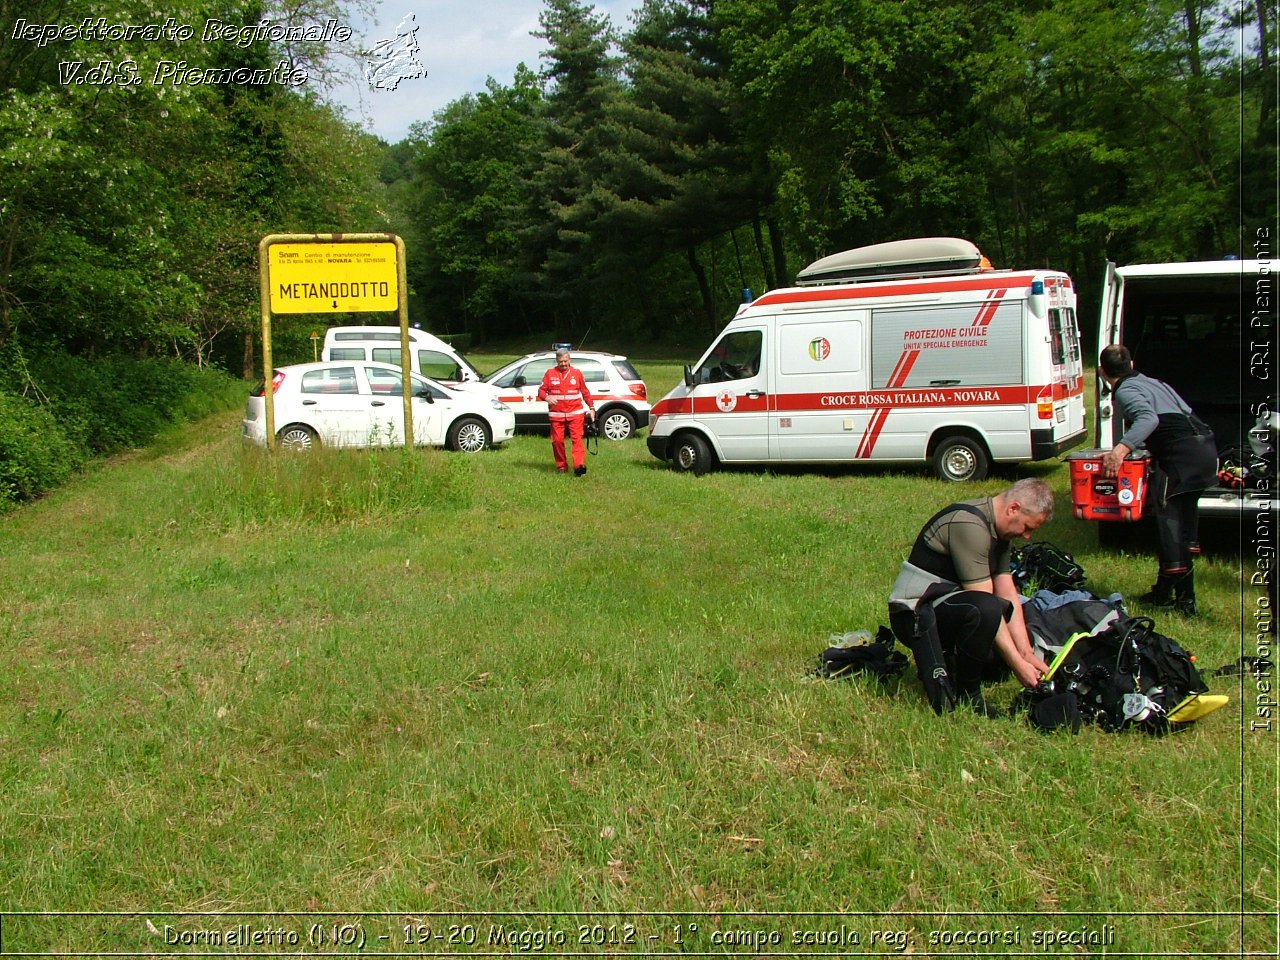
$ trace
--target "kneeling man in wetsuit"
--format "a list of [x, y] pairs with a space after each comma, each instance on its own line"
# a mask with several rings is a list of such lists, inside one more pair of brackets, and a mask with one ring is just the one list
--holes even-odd
[[1027, 478], [993, 497], [952, 503], [926, 521], [894, 585], [889, 602], [890, 621], [896, 637], [914, 652], [918, 672], [934, 710], [942, 715], [965, 703], [985, 716], [1000, 715], [985, 703], [981, 682], [1006, 676], [1010, 670], [1024, 686], [1034, 687], [1049, 668], [1034, 652], [1022, 616], [1018, 591], [1009, 568], [1013, 539], [1026, 537], [1052, 517], [1054, 504], [1052, 490], [1040, 479]]

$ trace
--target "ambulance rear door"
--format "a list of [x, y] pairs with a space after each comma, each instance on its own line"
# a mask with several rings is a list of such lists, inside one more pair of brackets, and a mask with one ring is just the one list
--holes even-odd
[[773, 414], [779, 459], [794, 461], [843, 461], [856, 459], [859, 441], [871, 416], [864, 403], [867, 386], [866, 311], [847, 309], [780, 316], [777, 323], [778, 343]]
[[[1119, 321], [1122, 314], [1123, 280], [1114, 263], [1108, 260], [1106, 266], [1099, 325], [1098, 342], [1099, 353], [1108, 344], [1121, 342], [1121, 331]], [[1095, 447], [1111, 449], [1119, 437], [1113, 415], [1113, 408], [1108, 387], [1099, 370], [1096, 375], [1095, 410]]]
[[[1047, 385], [1040, 376], [1040, 363], [1029, 363], [1033, 385], [1036, 389], [1034, 416], [1031, 426], [1035, 443], [1033, 459], [1045, 459], [1055, 456], [1084, 438], [1085, 428], [1084, 395], [1083, 383], [1084, 367], [1074, 295], [1066, 278], [1049, 276], [1044, 282], [1046, 289], [1046, 317], [1049, 326], [1050, 368]], [[1033, 349], [1037, 349], [1034, 336], [1030, 341]]]

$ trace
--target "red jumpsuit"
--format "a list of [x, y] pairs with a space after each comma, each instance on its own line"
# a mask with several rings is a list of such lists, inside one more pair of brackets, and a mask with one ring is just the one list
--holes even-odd
[[558, 472], [567, 472], [568, 467], [565, 448], [565, 432], [567, 426], [572, 442], [572, 456], [575, 470], [585, 469], [584, 418], [587, 409], [594, 409], [584, 377], [580, 371], [570, 366], [566, 372], [554, 367], [547, 371], [537, 394], [539, 400], [545, 400], [548, 404], [552, 448]]

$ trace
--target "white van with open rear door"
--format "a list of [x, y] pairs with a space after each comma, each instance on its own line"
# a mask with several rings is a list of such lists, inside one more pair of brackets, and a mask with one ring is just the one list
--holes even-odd
[[785, 463], [928, 463], [938, 477], [950, 481], [981, 480], [993, 462], [1012, 463], [1056, 457], [1085, 438], [1083, 374], [1074, 289], [1069, 275], [1053, 270], [998, 271], [991, 268], [974, 244], [956, 238], [927, 238], [874, 245], [827, 257], [801, 271], [795, 287], [774, 290], [743, 306], [680, 384], [652, 408], [648, 446], [654, 456], [697, 474], [717, 465]]
[[[1136, 371], [1168, 383], [1213, 430], [1219, 451], [1220, 480], [1199, 499], [1200, 516], [1234, 519], [1259, 516], [1274, 538], [1275, 482], [1278, 407], [1276, 369], [1276, 263], [1256, 259], [1117, 265], [1108, 262], [1103, 292], [1098, 341], [1100, 347], [1119, 342], [1129, 349]], [[1099, 380], [1095, 445], [1110, 450], [1123, 432], [1104, 381]], [[1125, 521], [1139, 514], [1114, 512], [1106, 520]], [[1099, 529], [1122, 538], [1122, 531], [1105, 522]]]

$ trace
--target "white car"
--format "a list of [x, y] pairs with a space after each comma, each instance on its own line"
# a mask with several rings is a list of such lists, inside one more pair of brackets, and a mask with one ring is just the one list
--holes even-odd
[[[320, 445], [340, 447], [396, 446], [404, 443], [404, 414], [401, 369], [385, 364], [338, 361], [277, 367], [272, 383], [277, 444], [282, 448], [303, 450]], [[456, 451], [476, 452], [511, 439], [515, 429], [515, 416], [510, 407], [493, 397], [452, 389], [427, 378], [411, 374], [413, 383], [412, 414], [415, 445], [445, 446]], [[259, 384], [247, 401], [242, 428], [243, 437], [263, 447], [266, 443], [264, 384]]]
[[[607, 353], [571, 351], [571, 364], [581, 371], [589, 389], [597, 415], [600, 435], [611, 440], [624, 440], [634, 436], [637, 429], [648, 425], [650, 408], [645, 382], [626, 357]], [[501, 368], [486, 378], [485, 382], [499, 388], [499, 398], [515, 410], [517, 426], [523, 428], [547, 429], [549, 425], [547, 403], [536, 398], [545, 372], [555, 366], [555, 355], [552, 350], [527, 355]]]

